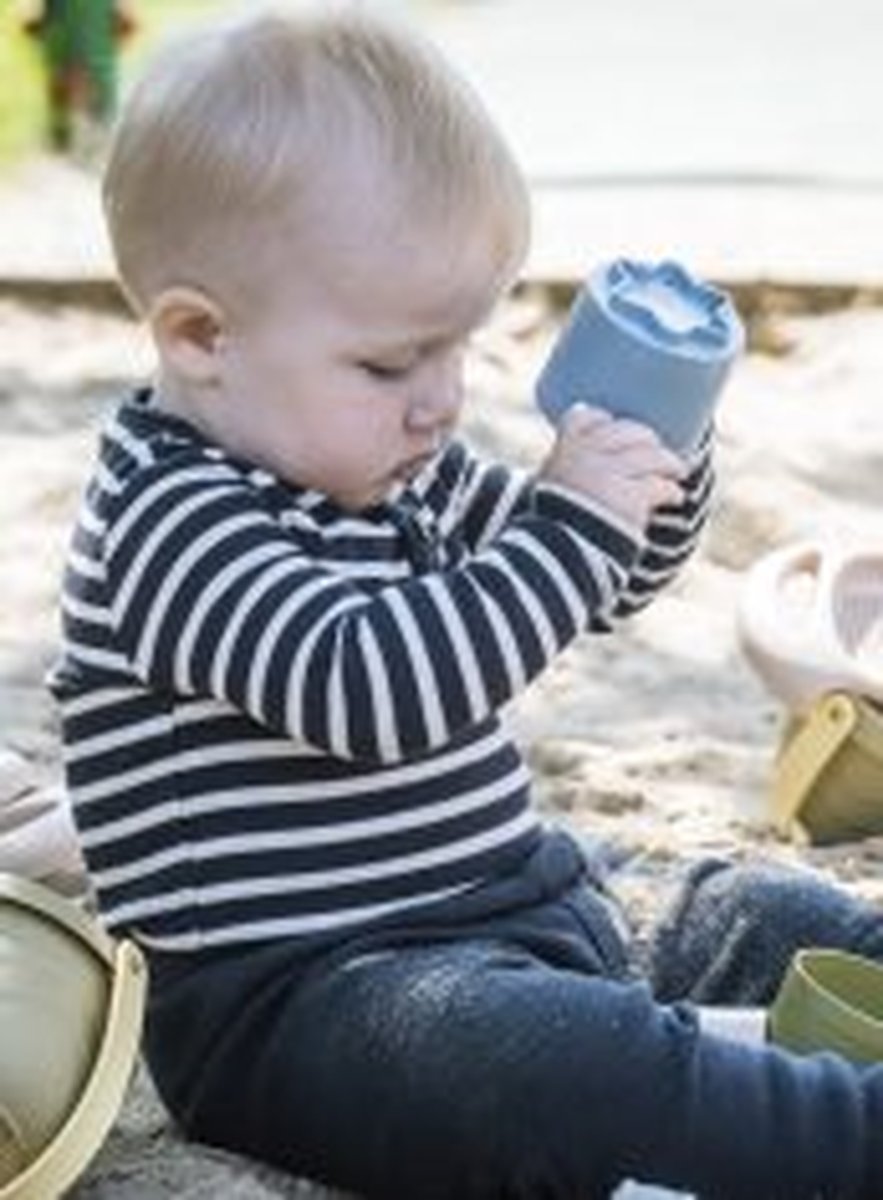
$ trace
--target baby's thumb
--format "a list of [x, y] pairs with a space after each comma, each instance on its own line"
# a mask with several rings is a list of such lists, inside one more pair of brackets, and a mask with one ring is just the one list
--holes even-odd
[[583, 401], [576, 401], [565, 413], [561, 422], [561, 432], [572, 435], [585, 433], [611, 420], [610, 414]]

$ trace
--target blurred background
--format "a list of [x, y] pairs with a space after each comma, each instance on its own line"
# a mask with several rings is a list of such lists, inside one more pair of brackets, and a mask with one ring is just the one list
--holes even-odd
[[[883, 6], [876, 0], [492, 0], [373, 0], [377, 6], [400, 11], [423, 25], [474, 81], [526, 167], [537, 196], [537, 238], [529, 271], [546, 279], [577, 277], [602, 253], [653, 254], [661, 245], [718, 278], [784, 277], [805, 282], [883, 279], [883, 237], [878, 202], [883, 179]], [[35, 13], [66, 9], [71, 23], [87, 29], [114, 5], [105, 0], [0, 0], [0, 191], [26, 159], [45, 152], [52, 136], [48, 108], [49, 39], [32, 30]], [[117, 6], [132, 23], [108, 54], [120, 94], [159, 41], [230, 6], [218, 0], [130, 0]], [[46, 171], [28, 179], [31, 203], [54, 186], [54, 214], [65, 186], [70, 240], [92, 238], [91, 256], [102, 253], [87, 192], [60, 170]], [[100, 160], [100, 139], [73, 136], [67, 160], [88, 174]], [[0, 244], [0, 275], [14, 267], [21, 251]], [[46, 267], [65, 245], [50, 236]]]
[[[476, 79], [533, 173], [543, 181], [679, 179], [883, 184], [883, 6], [876, 0], [451, 0], [386, 0], [385, 7], [405, 10], [437, 35]], [[0, 154], [5, 159], [38, 145], [43, 105], [38, 54], [32, 40], [21, 35], [21, 21], [42, 6], [16, 0], [0, 0]], [[172, 29], [229, 7], [218, 0], [130, 0], [128, 7], [139, 27], [121, 55], [124, 80], [156, 41]], [[71, 8], [101, 9], [103, 0], [81, 0]]]

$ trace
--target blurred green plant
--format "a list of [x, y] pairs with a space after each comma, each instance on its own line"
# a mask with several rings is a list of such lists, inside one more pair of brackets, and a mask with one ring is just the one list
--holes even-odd
[[[0, 0], [0, 171], [25, 155], [45, 148], [46, 107], [41, 59], [37, 48], [21, 29], [22, 16], [30, 6], [20, 0]], [[127, 80], [155, 45], [177, 27], [206, 17], [213, 11], [231, 8], [227, 0], [132, 0], [132, 8], [139, 28], [129, 47], [123, 51], [121, 61], [121, 91], [125, 90]]]
[[21, 30], [21, 8], [9, 0], [0, 0], [0, 166], [5, 166], [23, 154], [36, 148], [40, 142], [45, 122], [45, 103], [39, 56], [30, 40]]

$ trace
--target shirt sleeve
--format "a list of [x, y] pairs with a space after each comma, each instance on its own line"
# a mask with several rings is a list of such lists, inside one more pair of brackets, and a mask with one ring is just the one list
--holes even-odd
[[684, 498], [680, 505], [660, 507], [655, 513], [645, 532], [645, 542], [632, 564], [626, 584], [618, 597], [611, 614], [599, 613], [591, 618], [590, 627], [593, 632], [606, 632], [650, 603], [661, 590], [673, 580], [695, 549], [710, 512], [714, 481], [712, 440], [709, 432], [696, 452], [690, 471], [683, 482]]
[[530, 510], [510, 520], [498, 537], [454, 568], [368, 590], [319, 564], [263, 504], [253, 485], [230, 465], [195, 457], [140, 471], [118, 499], [114, 519], [105, 538], [104, 566], [113, 637], [137, 677], [152, 688], [225, 700], [265, 726], [339, 757], [397, 761], [437, 749], [487, 717], [517, 693], [581, 630], [613, 614], [639, 548], [628, 528], [617, 526], [609, 515], [555, 493], [535, 495]]
[[[695, 549], [709, 514], [714, 482], [712, 432], [708, 429], [694, 454], [689, 473], [683, 482], [684, 498], [680, 504], [662, 507], [656, 511], [645, 532], [643, 542], [631, 565], [626, 583], [611, 610], [597, 610], [590, 615], [589, 628], [594, 632], [605, 632], [644, 607], [673, 580]], [[533, 504], [540, 491], [560, 491], [528, 474], [497, 463], [486, 463], [473, 456], [465, 458], [461, 527], [469, 547], [478, 548], [496, 538], [509, 521], [516, 519]]]
[[462, 442], [455, 447], [461, 461], [457, 465], [463, 476], [457, 504], [458, 528], [467, 546], [474, 551], [487, 545], [497, 537], [509, 521], [527, 509], [531, 504], [534, 479], [528, 472], [501, 463], [484, 460], [467, 450]]

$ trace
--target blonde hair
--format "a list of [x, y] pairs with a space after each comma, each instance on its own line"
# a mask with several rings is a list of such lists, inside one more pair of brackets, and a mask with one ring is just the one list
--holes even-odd
[[259, 264], [241, 249], [250, 232], [297, 210], [333, 159], [356, 146], [378, 152], [381, 169], [391, 169], [411, 214], [436, 222], [484, 221], [493, 230], [497, 256], [516, 265], [525, 248], [529, 220], [526, 184], [509, 150], [475, 93], [430, 44], [410, 30], [351, 5], [327, 8], [322, 11], [269, 11], [205, 30], [168, 49], [144, 75], [126, 102], [112, 143], [103, 186], [105, 213], [121, 281], [136, 309], [144, 310], [158, 290], [178, 282], [218, 291], [247, 284]]

